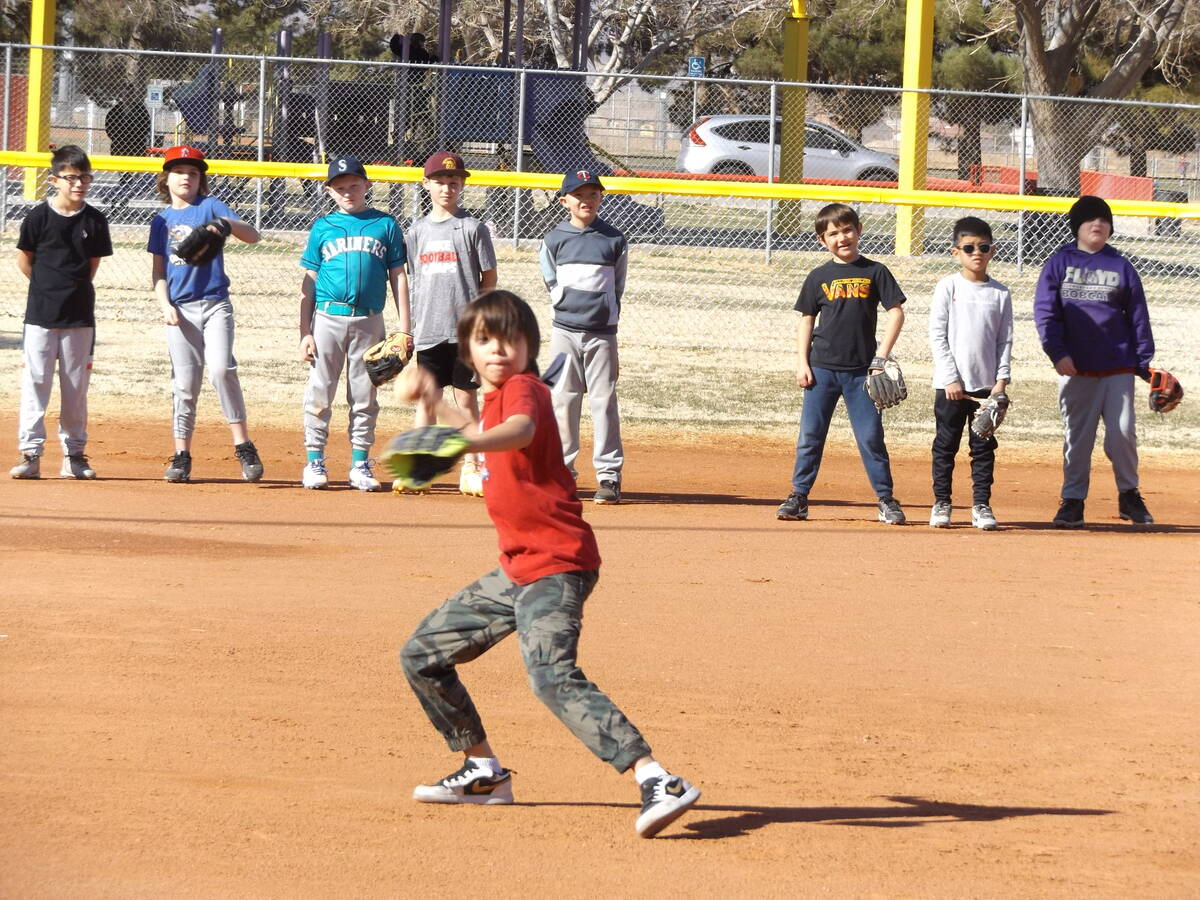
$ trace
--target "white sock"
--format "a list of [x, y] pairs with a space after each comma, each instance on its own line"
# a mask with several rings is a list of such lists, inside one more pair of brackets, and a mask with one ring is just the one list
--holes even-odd
[[653, 761], [635, 771], [635, 777], [636, 781], [639, 786], [654, 778], [666, 777], [668, 773], [657, 761]]
[[468, 761], [476, 767], [489, 770], [490, 774], [494, 776], [503, 771], [497, 757], [468, 757]]

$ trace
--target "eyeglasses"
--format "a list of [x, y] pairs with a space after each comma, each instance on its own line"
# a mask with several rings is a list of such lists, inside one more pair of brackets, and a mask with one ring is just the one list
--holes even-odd
[[89, 184], [94, 181], [94, 174], [84, 174], [80, 175], [74, 174], [66, 174], [64, 175], [52, 175], [53, 178], [64, 181], [73, 186], [78, 183]]
[[993, 248], [993, 244], [981, 243], [977, 245], [973, 244], [965, 244], [955, 248], [968, 255], [974, 254], [978, 246], [979, 253], [987, 255]]

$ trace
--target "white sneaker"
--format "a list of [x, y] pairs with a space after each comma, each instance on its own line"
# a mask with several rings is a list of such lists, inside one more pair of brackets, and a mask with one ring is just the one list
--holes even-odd
[[504, 769], [494, 775], [490, 769], [481, 767], [470, 759], [462, 768], [432, 785], [419, 785], [414, 789], [413, 798], [418, 802], [452, 804], [504, 805], [513, 803], [512, 772]]
[[989, 505], [985, 504], [977, 504], [972, 507], [972, 523], [974, 527], [983, 530], [997, 530], [999, 526], [997, 521]]
[[643, 807], [635, 825], [636, 831], [641, 837], [648, 838], [652, 837], [672, 822], [684, 814], [701, 796], [700, 790], [682, 778], [669, 774], [663, 777], [653, 778], [641, 785]]
[[461, 467], [459, 489], [462, 494], [470, 496], [482, 497], [484, 494], [482, 473], [473, 454], [466, 454], [463, 458]]
[[40, 479], [40, 457], [32, 454], [23, 454], [22, 461], [10, 469], [10, 476], [15, 479]]
[[303, 487], [307, 489], [325, 489], [328, 485], [328, 476], [324, 457], [309, 461], [303, 470], [302, 479]]
[[946, 501], [936, 501], [931, 510], [931, 514], [929, 523], [931, 527], [940, 528], [946, 528], [950, 526], [951, 522], [952, 506], [950, 502]]
[[349, 485], [361, 491], [374, 492], [381, 490], [380, 482], [373, 476], [370, 460], [364, 460], [352, 466], [349, 472]]
[[64, 459], [59, 475], [64, 478], [73, 478], [83, 480], [96, 479], [96, 471], [89, 465], [87, 456], [81, 454], [72, 454]]

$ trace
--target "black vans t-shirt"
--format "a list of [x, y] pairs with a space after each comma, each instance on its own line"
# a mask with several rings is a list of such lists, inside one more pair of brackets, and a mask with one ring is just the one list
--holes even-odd
[[86, 203], [79, 212], [69, 216], [58, 213], [46, 202], [31, 209], [21, 226], [17, 249], [34, 254], [24, 322], [46, 328], [94, 327], [95, 292], [91, 281], [90, 262], [93, 258], [113, 255], [107, 220], [103, 214]]
[[810, 271], [793, 308], [803, 314], [816, 316], [809, 359], [810, 365], [837, 371], [848, 371], [867, 367], [875, 355], [877, 347], [876, 334], [878, 305], [890, 309], [904, 303], [906, 298], [890, 271], [883, 264], [860, 256], [855, 262], [846, 264], [830, 261]]

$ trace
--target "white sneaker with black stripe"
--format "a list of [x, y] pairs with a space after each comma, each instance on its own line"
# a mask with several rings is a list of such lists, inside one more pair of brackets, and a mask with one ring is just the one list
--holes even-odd
[[642, 799], [642, 810], [635, 824], [636, 830], [640, 837], [651, 838], [682, 815], [695, 804], [701, 795], [701, 791], [681, 777], [668, 774], [649, 780], [641, 785]]
[[502, 769], [496, 774], [488, 767], [479, 765], [475, 760], [468, 759], [463, 767], [432, 785], [419, 785], [414, 789], [413, 800], [426, 803], [494, 805], [513, 804], [512, 774], [510, 770]]

